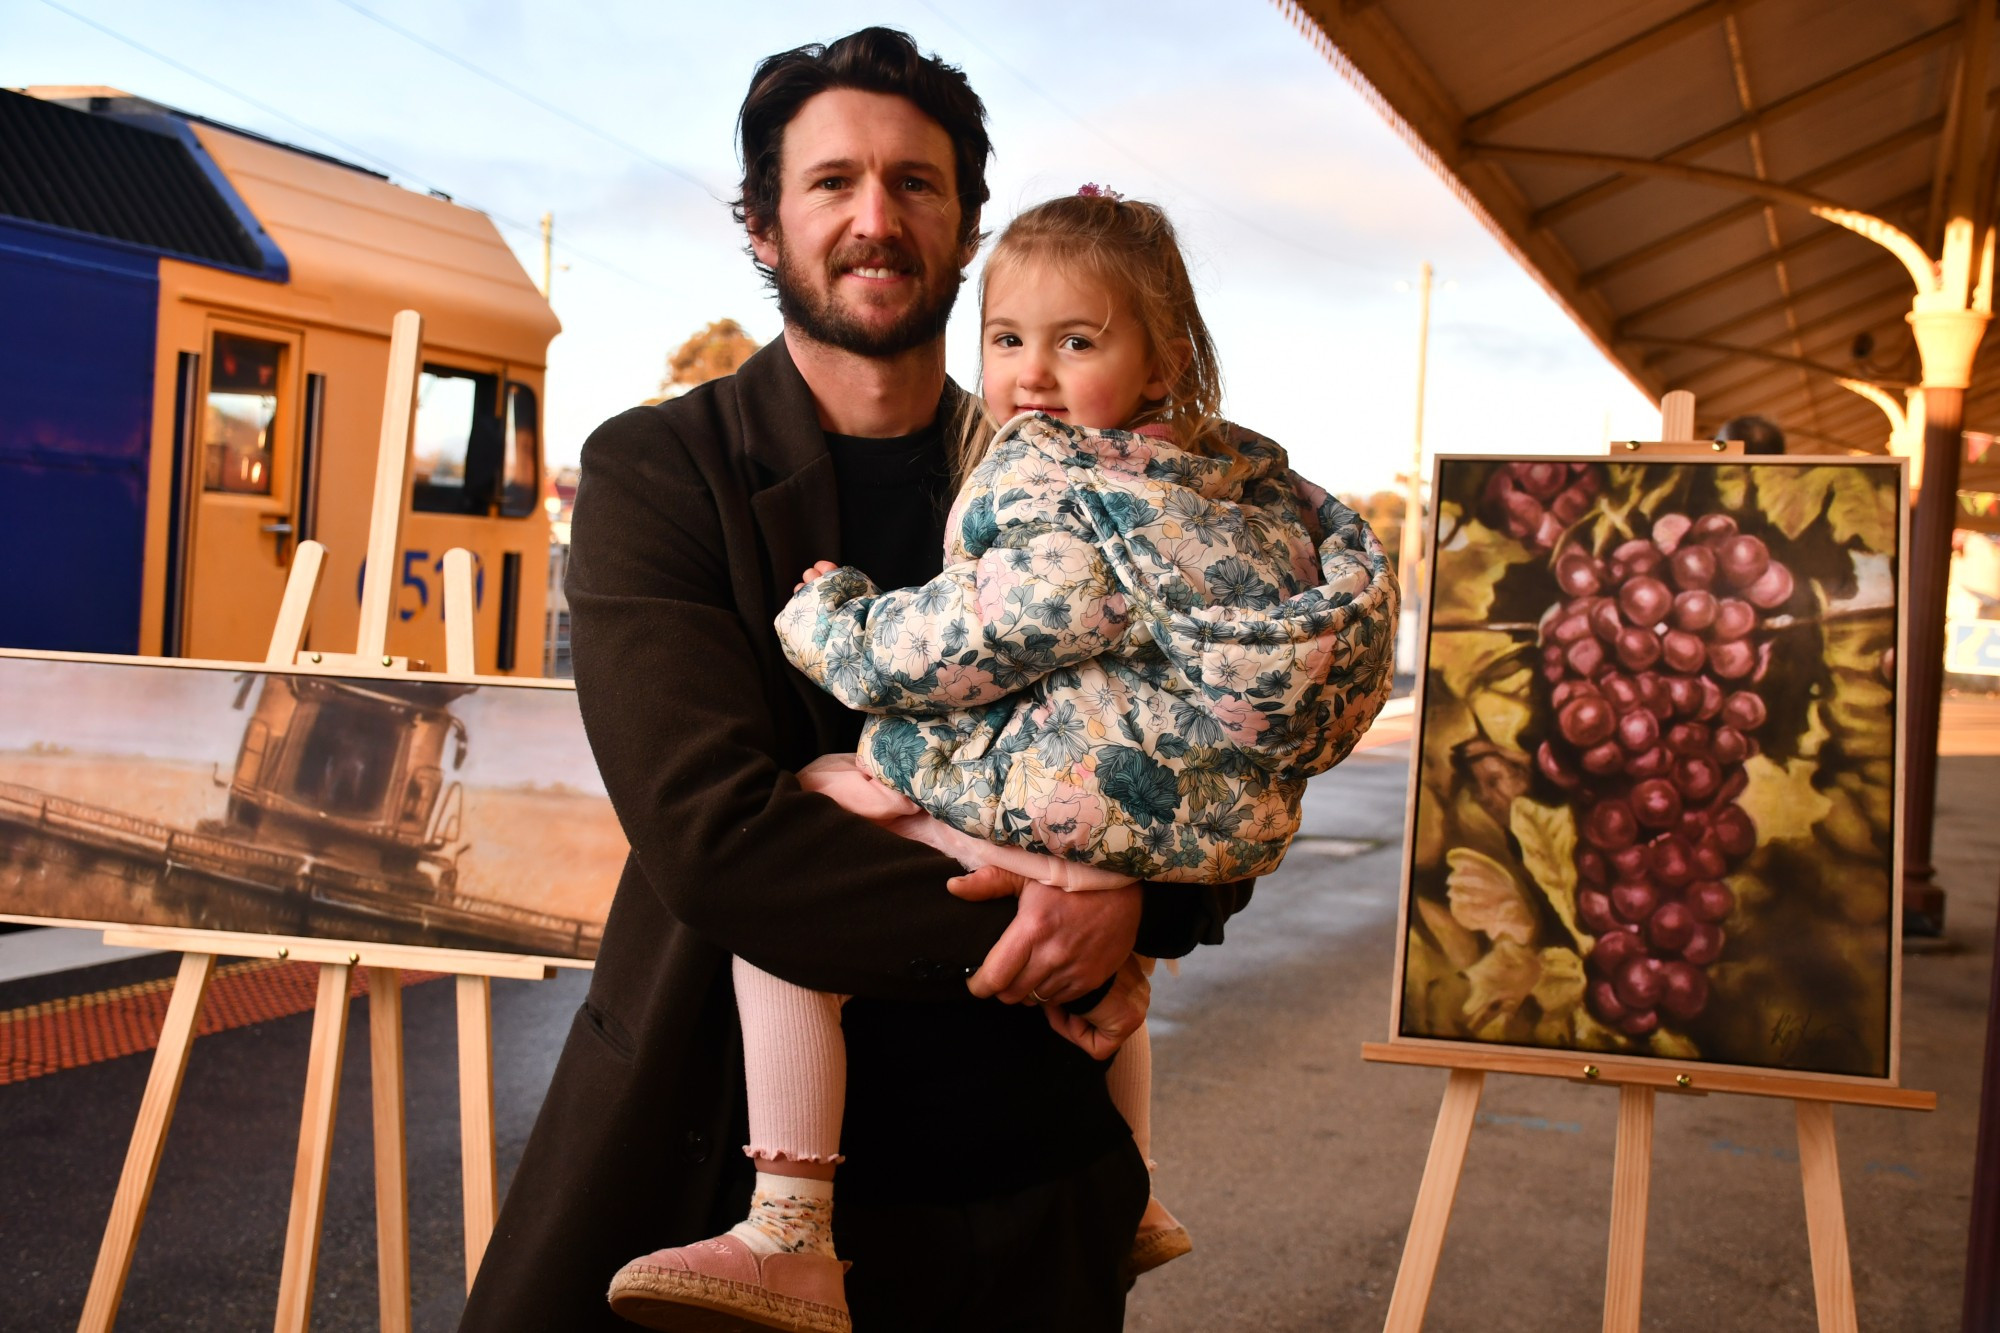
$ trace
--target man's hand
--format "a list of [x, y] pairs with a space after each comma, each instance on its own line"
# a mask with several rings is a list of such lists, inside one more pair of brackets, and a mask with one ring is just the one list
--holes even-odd
[[1107, 1060], [1136, 1032], [1147, 1016], [1150, 1002], [1150, 979], [1136, 956], [1129, 956], [1115, 976], [1110, 990], [1097, 1006], [1082, 1016], [1071, 1014], [1056, 1004], [1044, 1005], [1044, 1012], [1051, 1026], [1061, 1035], [1098, 1060]]
[[1138, 885], [1109, 890], [1070, 893], [990, 867], [954, 882], [962, 888], [967, 880], [989, 888], [1003, 882], [1019, 893], [1017, 915], [967, 984], [974, 996], [997, 998], [1006, 1003], [1060, 1003], [1088, 994], [1110, 976], [1131, 953], [1141, 916], [1142, 895]]

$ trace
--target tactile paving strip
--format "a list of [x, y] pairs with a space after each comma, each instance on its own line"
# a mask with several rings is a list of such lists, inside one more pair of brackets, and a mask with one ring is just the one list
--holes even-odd
[[[171, 976], [83, 995], [58, 998], [0, 1013], [0, 1086], [155, 1049], [176, 979]], [[250, 960], [218, 966], [208, 986], [196, 1031], [204, 1035], [306, 1012], [316, 1005], [318, 964], [269, 960]], [[440, 978], [444, 973], [403, 970], [400, 980], [406, 986]], [[365, 971], [356, 968], [350, 980], [350, 997], [366, 993]]]

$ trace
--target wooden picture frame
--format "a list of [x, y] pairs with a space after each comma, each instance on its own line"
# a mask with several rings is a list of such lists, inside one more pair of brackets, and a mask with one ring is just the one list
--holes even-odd
[[[1668, 1055], [1614, 1044], [1591, 1047], [1445, 1037], [1414, 1031], [1406, 1011], [1413, 919], [1417, 914], [1418, 849], [1425, 836], [1424, 796], [1426, 740], [1438, 720], [1432, 716], [1433, 654], [1440, 627], [1434, 620], [1441, 594], [1438, 522], [1434, 520], [1426, 537], [1428, 591], [1418, 637], [1422, 649], [1417, 676], [1412, 769], [1406, 800], [1407, 826], [1389, 1038], [1381, 1047], [1371, 1047], [1371, 1057], [1454, 1067], [1468, 1057], [1540, 1067], [1552, 1058], [1572, 1066], [1575, 1074], [1613, 1064], [1626, 1075], [1669, 1086], [1684, 1078], [1711, 1089], [1746, 1079], [1768, 1095], [1813, 1095], [1814, 1090], [1848, 1087], [1856, 1091], [1896, 1088], [1899, 1074], [1902, 831], [1901, 778], [1906, 729], [1901, 718], [1907, 623], [1908, 478], [1901, 459], [1721, 455], [1702, 443], [1645, 449], [1629, 459], [1614, 445], [1612, 457], [1440, 455], [1433, 475], [1434, 514], [1458, 504], [1468, 478], [1502, 468], [1629, 468], [1641, 475], [1664, 475], [1663, 470], [1732, 468], [1747, 477], [1821, 469], [1865, 468], [1894, 479], [1895, 512], [1893, 561], [1895, 630], [1893, 790], [1886, 794], [1892, 822], [1889, 851], [1882, 868], [1886, 878], [1883, 966], [1886, 979], [1884, 1057], [1878, 1068], [1863, 1071], [1786, 1068], [1779, 1064]], [[1515, 623], [1508, 628], [1540, 647], [1541, 626]], [[1813, 480], [1831, 489], [1833, 473], [1820, 472]], [[1522, 549], [1533, 549], [1533, 537], [1525, 537]]]
[[[131, 719], [177, 732], [171, 743], [140, 728], [111, 737], [97, 717], [90, 738], [125, 753], [0, 750], [0, 919], [111, 930], [203, 929], [239, 937], [272, 936], [271, 955], [306, 958], [320, 941], [344, 958], [358, 942], [392, 950], [464, 952], [502, 962], [510, 971], [589, 966], [627, 850], [599, 781], [578, 718], [570, 747], [566, 720], [522, 700], [575, 694], [572, 682], [505, 677], [357, 674], [349, 662], [270, 664], [0, 650], [0, 681], [17, 677], [14, 694], [45, 719], [61, 693], [87, 690], [100, 701], [144, 694]], [[536, 820], [537, 809], [573, 840], [568, 854], [533, 867], [491, 845], [495, 832]], [[162, 819], [129, 794], [137, 774], [153, 775], [203, 818]], [[188, 738], [187, 708], [196, 700], [219, 710], [234, 689], [234, 707], [215, 718], [236, 733]], [[522, 725], [540, 746], [534, 766], [511, 761], [498, 787], [489, 756], [520, 742]], [[307, 763], [368, 787], [348, 802], [307, 782]], [[23, 713], [0, 744], [74, 737], [59, 724], [40, 726]]]

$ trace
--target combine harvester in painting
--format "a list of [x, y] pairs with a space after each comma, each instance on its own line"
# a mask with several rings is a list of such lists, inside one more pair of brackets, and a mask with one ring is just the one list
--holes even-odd
[[363, 680], [311, 675], [245, 674], [235, 706], [258, 692], [229, 778], [214, 778], [228, 792], [223, 816], [184, 828], [14, 783], [0, 782], [0, 912], [26, 902], [75, 920], [171, 924], [199, 928], [501, 951], [573, 959], [594, 957], [602, 920], [565, 917], [461, 891], [465, 789], [447, 776], [465, 763], [470, 737], [450, 705], [481, 687], [463, 683]]

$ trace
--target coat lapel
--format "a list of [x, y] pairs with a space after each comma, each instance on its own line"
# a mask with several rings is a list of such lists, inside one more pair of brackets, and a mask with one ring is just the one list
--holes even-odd
[[[781, 335], [757, 353], [735, 373], [739, 437], [750, 468], [750, 502], [763, 559], [760, 582], [763, 595], [762, 620], [767, 627], [788, 599], [801, 571], [820, 559], [839, 559], [840, 539], [837, 486], [832, 462], [809, 389], [798, 372]], [[844, 709], [831, 697], [781, 659], [780, 669], [811, 720], [815, 754], [846, 748]]]
[[[763, 576], [766, 624], [785, 605], [801, 571], [820, 559], [841, 560], [838, 483], [812, 395], [780, 335], [751, 357], [735, 374], [739, 438], [752, 470], [750, 501], [765, 562]], [[786, 666], [785, 676], [806, 705], [822, 753], [851, 744], [851, 719], [845, 709], [802, 674]], [[940, 420], [953, 421], [963, 392], [947, 379], [939, 402]]]

